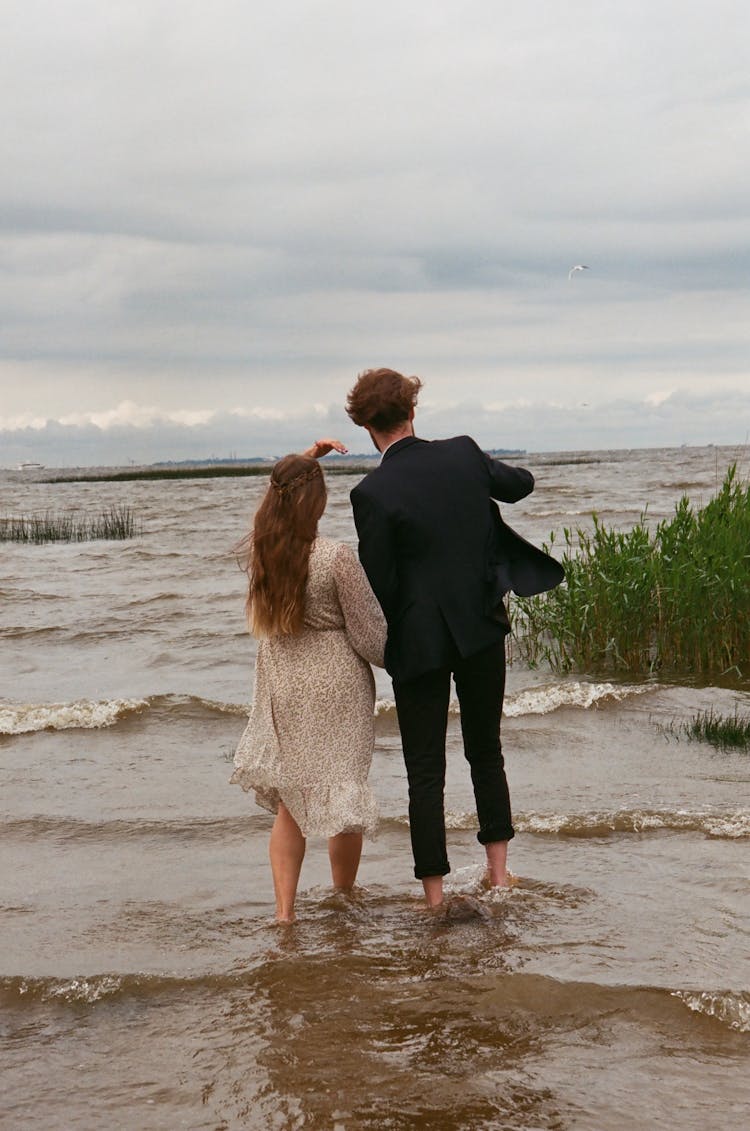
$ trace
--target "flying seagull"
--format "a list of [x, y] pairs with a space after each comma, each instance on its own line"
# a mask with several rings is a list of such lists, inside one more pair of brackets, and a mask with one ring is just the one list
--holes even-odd
[[572, 267], [569, 272], [569, 278], [570, 280], [575, 272], [582, 271], [590, 269], [587, 265], [579, 264]]

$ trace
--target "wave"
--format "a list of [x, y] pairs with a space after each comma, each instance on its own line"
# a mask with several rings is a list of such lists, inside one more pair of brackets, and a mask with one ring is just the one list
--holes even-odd
[[[639, 834], [664, 831], [694, 833], [718, 839], [739, 839], [750, 838], [750, 809], [741, 809], [724, 813], [669, 810], [620, 809], [579, 814], [543, 813], [530, 812], [514, 814], [514, 826], [517, 832], [543, 836], [554, 836], [586, 839], [605, 838], [623, 834]], [[461, 831], [476, 831], [478, 826], [476, 814], [472, 811], [446, 810], [446, 828]], [[381, 820], [381, 826], [391, 823], [398, 826], [409, 825], [406, 813]]]
[[59, 627], [54, 626], [32, 627], [25, 624], [21, 625], [9, 625], [3, 627], [3, 639], [28, 639], [46, 636], [53, 636], [60, 631]]
[[0, 600], [6, 601], [33, 600], [35, 604], [41, 601], [59, 601], [62, 594], [45, 592], [18, 587], [9, 587], [11, 588], [0, 587]]
[[206, 974], [195, 977], [168, 976], [157, 974], [99, 974], [72, 978], [34, 977], [13, 976], [0, 978], [0, 1003], [7, 1008], [42, 1003], [92, 1004], [107, 999], [152, 997], [161, 994], [179, 993], [192, 987], [218, 990], [239, 985], [250, 978], [249, 971], [246, 975], [220, 974]]
[[[633, 685], [606, 682], [594, 683], [578, 681], [553, 683], [506, 694], [503, 711], [506, 717], [546, 714], [559, 709], [568, 707], [588, 709], [609, 702], [619, 702], [628, 698], [659, 690], [659, 685], [654, 683]], [[381, 716], [395, 713], [395, 703], [391, 698], [377, 699], [375, 706], [375, 716]], [[449, 713], [456, 715], [461, 712], [456, 698], [450, 701]]]
[[91, 821], [77, 817], [37, 815], [0, 821], [0, 836], [35, 841], [42, 837], [50, 837], [60, 841], [119, 841], [125, 839], [153, 838], [176, 839], [197, 839], [201, 841], [224, 841], [236, 837], [246, 838], [260, 812], [245, 817], [161, 819], [155, 818], [138, 818]]
[[109, 727], [150, 710], [189, 710], [210, 714], [214, 713], [247, 716], [249, 709], [248, 704], [226, 703], [196, 696], [159, 695], [142, 698], [119, 698], [96, 701], [84, 699], [66, 703], [32, 704], [0, 704], [0, 735], [19, 735], [47, 730], [94, 729]]
[[[546, 1014], [569, 1019], [571, 1015], [594, 1012], [609, 1016], [620, 1013], [632, 1017], [635, 1009], [645, 1020], [664, 1021], [668, 1002], [673, 1001], [725, 1028], [744, 1033], [750, 1032], [750, 993], [746, 991], [722, 990], [681, 990], [650, 986], [607, 985], [591, 982], [564, 982], [544, 975], [516, 973], [504, 976], [493, 975], [487, 986], [487, 993], [502, 1001], [504, 1007], [513, 1002], [527, 1007], [544, 1000]], [[0, 978], [0, 1006], [17, 1010], [44, 1005], [94, 1006], [112, 1001], [180, 997], [190, 993], [220, 995], [255, 984], [263, 975], [262, 969], [245, 967], [241, 970], [203, 973], [187, 976], [141, 973], [103, 973], [66, 978], [13, 976]], [[308, 978], [313, 960], [309, 955], [299, 960]], [[361, 957], [352, 956], [352, 960], [361, 966]], [[328, 962], [327, 955], [318, 960]], [[261, 967], [270, 965], [260, 960]]]
[[527, 715], [546, 714], [561, 708], [568, 707], [588, 709], [607, 702], [620, 702], [625, 699], [658, 690], [658, 684], [616, 684], [608, 682], [596, 683], [574, 681], [563, 683], [557, 683], [529, 689], [506, 696], [503, 713], [508, 717], [517, 717]]
[[685, 1003], [690, 1010], [715, 1019], [731, 1028], [740, 1032], [750, 1032], [750, 992], [706, 992], [674, 991], [672, 995]]
[[621, 810], [610, 812], [598, 812], [576, 815], [527, 813], [513, 819], [517, 831], [540, 835], [552, 835], [574, 838], [600, 838], [623, 834], [638, 834], [663, 831], [698, 833], [708, 837], [723, 839], [740, 839], [750, 837], [750, 809], [741, 809], [726, 813], [708, 812], [692, 812], [681, 810]]
[[[192, 695], [167, 694], [133, 698], [117, 698], [96, 701], [85, 699], [64, 703], [0, 703], [0, 735], [18, 735], [48, 730], [97, 729], [111, 726], [148, 711], [191, 711], [201, 714], [224, 714], [247, 717], [250, 704], [219, 701]], [[507, 717], [544, 714], [566, 707], [589, 709], [608, 702], [617, 702], [658, 688], [657, 684], [625, 685], [573, 681], [542, 686], [511, 694], [506, 697], [504, 712]], [[395, 703], [390, 697], [376, 700], [374, 711], [376, 717], [395, 716]], [[459, 714], [458, 700], [453, 699], [450, 705], [450, 714]]]
[[144, 699], [114, 699], [102, 701], [83, 700], [67, 703], [3, 705], [0, 709], [0, 734], [11, 735], [30, 733], [46, 730], [81, 729], [94, 729], [111, 726], [127, 715], [139, 713], [147, 708], [149, 702]]
[[[70, 816], [38, 815], [10, 818], [0, 821], [0, 837], [36, 841], [43, 837], [69, 842], [114, 842], [139, 839], [196, 840], [203, 842], [225, 842], [236, 839], [245, 840], [257, 827], [258, 819], [268, 819], [259, 809], [246, 815], [209, 818], [202, 817], [160, 818], [122, 818], [94, 821]], [[520, 813], [513, 816], [516, 832], [530, 835], [587, 839], [613, 838], [619, 835], [676, 832], [698, 834], [709, 838], [737, 840], [750, 838], [750, 809], [725, 813], [690, 813], [682, 811], [649, 811], [640, 809], [582, 814], [560, 814]], [[445, 821], [448, 830], [475, 832], [478, 826], [474, 811], [446, 810]], [[409, 824], [408, 815], [404, 813], [381, 817], [377, 830], [381, 835], [389, 830], [401, 836]]]
[[592, 508], [586, 509], [554, 509], [534, 511], [529, 517], [535, 519], [547, 518], [560, 519], [567, 517], [585, 516], [590, 517], [592, 513]]

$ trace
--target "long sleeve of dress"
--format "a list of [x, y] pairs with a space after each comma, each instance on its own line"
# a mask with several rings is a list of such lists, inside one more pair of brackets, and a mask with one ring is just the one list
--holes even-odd
[[348, 637], [354, 650], [366, 661], [379, 667], [383, 667], [386, 636], [386, 620], [358, 559], [348, 546], [341, 544], [337, 548], [334, 560], [334, 579]]

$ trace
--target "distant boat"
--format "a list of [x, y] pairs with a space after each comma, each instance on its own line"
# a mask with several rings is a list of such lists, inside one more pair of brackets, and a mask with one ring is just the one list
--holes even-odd
[[18, 471], [40, 470], [45, 468], [45, 465], [38, 462], [30, 461], [19, 463], [18, 467]]

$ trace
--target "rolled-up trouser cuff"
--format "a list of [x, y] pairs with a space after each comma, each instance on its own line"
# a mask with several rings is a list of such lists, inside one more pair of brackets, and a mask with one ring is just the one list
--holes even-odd
[[447, 862], [442, 865], [431, 868], [428, 868], [415, 866], [414, 871], [415, 878], [421, 880], [429, 877], [446, 875], [451, 871], [450, 866]]
[[480, 844], [485, 845], [497, 842], [509, 841], [515, 836], [515, 832], [512, 826], [501, 826], [497, 825], [484, 829], [480, 829], [477, 834], [477, 838]]

